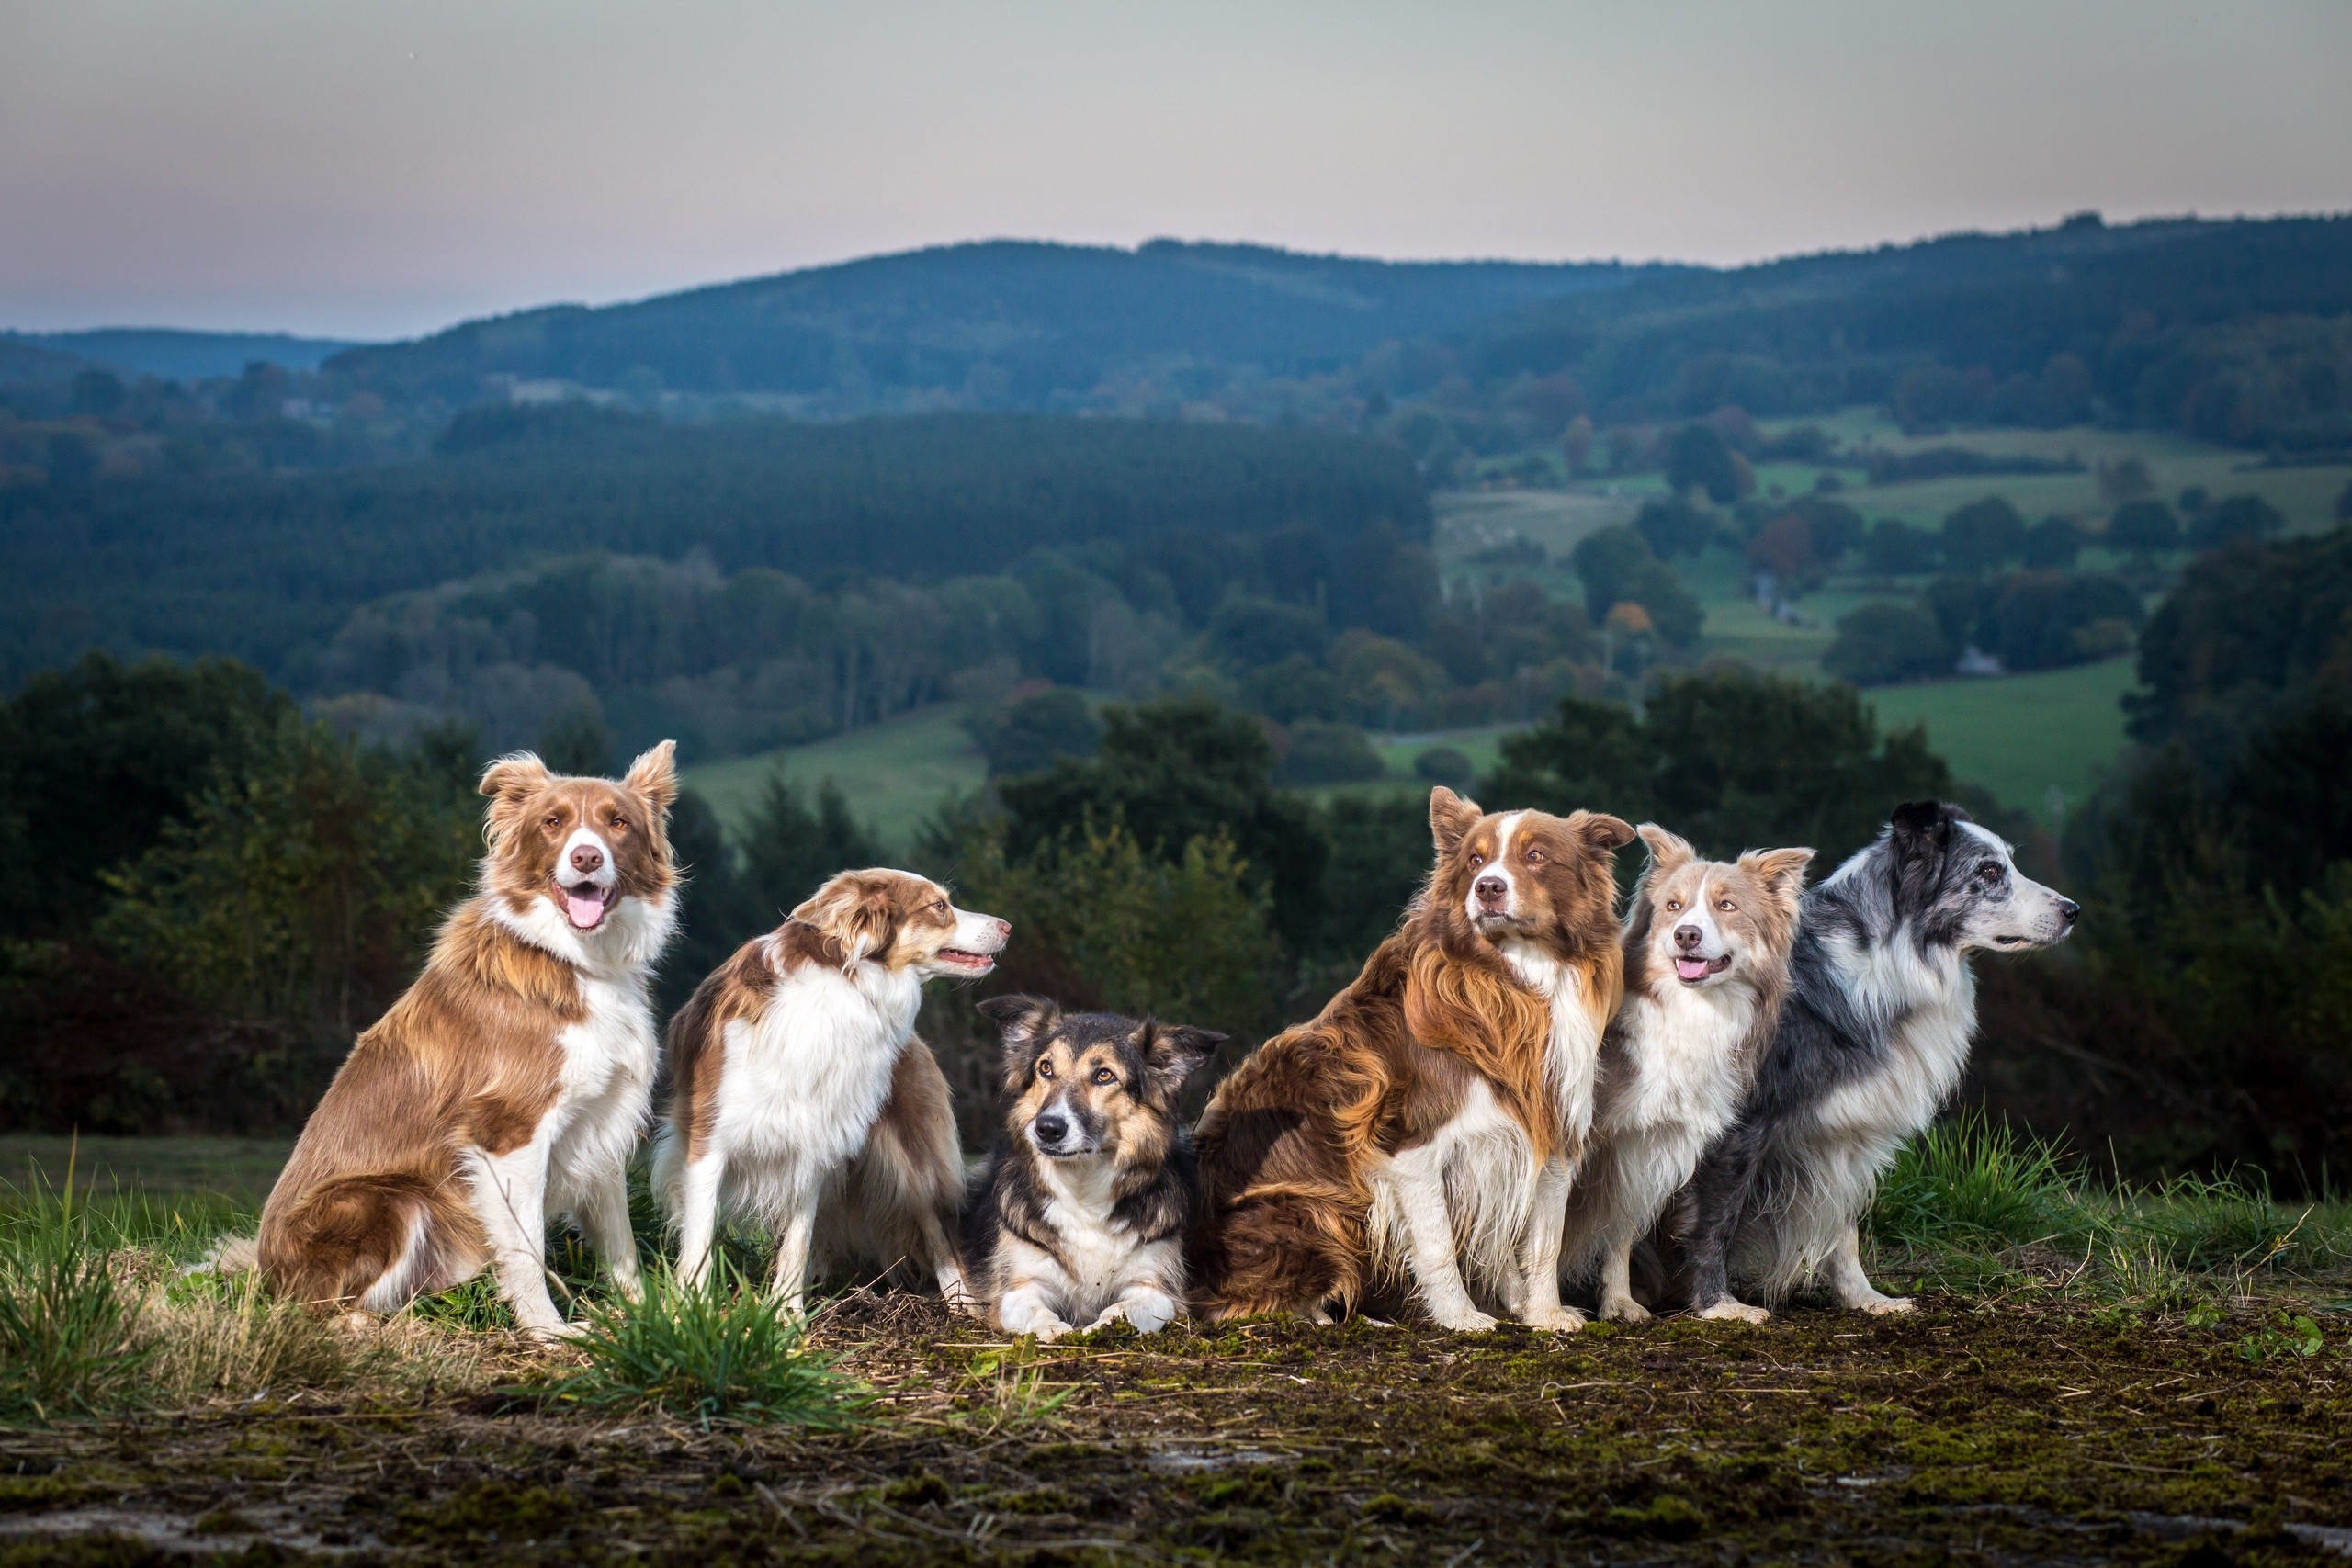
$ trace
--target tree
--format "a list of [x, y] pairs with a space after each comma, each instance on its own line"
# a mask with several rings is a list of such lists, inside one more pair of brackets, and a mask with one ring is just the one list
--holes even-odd
[[1702, 423], [1682, 425], [1670, 439], [1667, 457], [1667, 478], [1670, 489], [1679, 497], [1694, 490], [1702, 491], [1718, 505], [1730, 505], [1753, 487], [1753, 476], [1715, 430]]
[[1679, 496], [1668, 501], [1645, 502], [1633, 525], [1657, 558], [1668, 560], [1679, 554], [1698, 555], [1715, 538], [1717, 530], [1712, 518]]
[[1623, 589], [1635, 570], [1644, 563], [1656, 558], [1646, 540], [1636, 529], [1621, 525], [1600, 528], [1577, 543], [1571, 554], [1571, 562], [1585, 587], [1587, 610], [1592, 621], [1600, 622], [1612, 605], [1628, 596]]
[[1553, 722], [1504, 739], [1502, 763], [1480, 799], [1489, 808], [1532, 807], [1561, 812], [1584, 807], [1670, 824], [1710, 854], [1729, 856], [1747, 848], [1802, 844], [1815, 847], [1830, 863], [1867, 842], [1903, 800], [1949, 795], [1951, 773], [1916, 728], [1883, 736], [1854, 688], [1735, 669], [1662, 676], [1641, 720], [1612, 705], [1566, 698]]
[[1660, 639], [1679, 648], [1688, 648], [1697, 642], [1703, 626], [1703, 607], [1668, 564], [1654, 558], [1639, 562], [1619, 585], [1620, 604], [1636, 604], [1645, 611]]
[[2109, 520], [2104, 537], [2110, 547], [2147, 556], [2178, 547], [2181, 529], [2172, 510], [2161, 499], [2144, 498], [2125, 502], [2115, 509]]
[[2335, 520], [2339, 523], [2352, 523], [2352, 480], [2347, 480], [2346, 487], [2337, 496], [2334, 503], [2333, 513]]
[[764, 926], [775, 924], [837, 872], [877, 865], [885, 857], [869, 829], [855, 819], [839, 785], [830, 776], [820, 782], [813, 805], [798, 784], [787, 782], [781, 769], [771, 774], [742, 831], [742, 880]]
[[1883, 518], [1874, 523], [1863, 542], [1864, 562], [1870, 571], [1880, 576], [1913, 575], [1932, 570], [1937, 563], [1937, 544], [1934, 536], [1893, 518]]
[[2063, 516], [2050, 515], [2033, 525], [2028, 531], [2022, 554], [2024, 565], [2030, 569], [2069, 569], [2078, 560], [2082, 536], [2072, 522]]
[[2267, 502], [2254, 494], [2240, 494], [2200, 508], [2188, 530], [2187, 542], [2190, 548], [2200, 551], [2219, 550], [2240, 539], [2263, 540], [2276, 536], [2284, 525], [2284, 516]]
[[1301, 806], [1273, 788], [1273, 750], [1258, 721], [1196, 695], [1105, 708], [1103, 739], [1097, 757], [1087, 762], [1062, 760], [1047, 772], [1004, 783], [999, 788], [1008, 817], [1007, 852], [1018, 862], [1068, 834], [1124, 826], [1145, 853], [1173, 863], [1193, 840], [1230, 841], [1253, 886], [1270, 893], [1276, 931], [1295, 949], [1311, 937], [1319, 911], [1321, 873], [1327, 852]]
[[563, 709], [548, 717], [541, 728], [535, 748], [543, 761], [556, 773], [597, 777], [609, 776], [614, 767], [614, 739], [593, 700]]
[[1750, 572], [1760, 581], [1769, 577], [1779, 598], [1793, 599], [1819, 581], [1822, 564], [1814, 552], [1810, 527], [1805, 518], [1791, 511], [1765, 525], [1749, 543], [1747, 558]]
[[2112, 461], [2102, 459], [2097, 465], [2098, 482], [2102, 498], [2114, 506], [2154, 495], [2156, 485], [2146, 461], [2135, 454]]
[[1934, 615], [1915, 604], [1880, 600], [1864, 604], [1838, 620], [1836, 640], [1823, 656], [1823, 669], [1832, 675], [1860, 686], [1872, 686], [1951, 674], [1959, 650], [1948, 643]]
[[1983, 619], [1992, 651], [2010, 670], [2051, 669], [2096, 660], [2125, 650], [2144, 617], [2139, 595], [2120, 580], [2104, 574], [2053, 571], [2018, 571], [2004, 581]]
[[1943, 555], [1951, 568], [1964, 571], [1988, 571], [2019, 557], [2024, 547], [2028, 527], [2015, 507], [2003, 496], [1988, 496], [1955, 510], [1945, 517], [1942, 529]]
[[1047, 767], [1061, 757], [1082, 759], [1092, 756], [1100, 743], [1101, 728], [1083, 694], [1069, 688], [1057, 687], [1030, 694], [998, 708], [967, 716], [964, 723], [986, 756], [990, 777], [1030, 773]]
[[1307, 721], [1293, 725], [1288, 731], [1289, 750], [1283, 767], [1284, 781], [1296, 785], [1312, 786], [1380, 779], [1385, 773], [1385, 765], [1360, 728], [1352, 725]]
[[704, 977], [732, 955], [742, 942], [775, 927], [778, 911], [752, 889], [741, 871], [740, 859], [708, 802], [697, 791], [682, 788], [672, 807], [667, 835], [681, 875], [677, 935], [662, 955], [655, 985], [657, 1005], [664, 1016], [684, 1003]]
[[1206, 635], [1209, 649], [1224, 667], [1236, 673], [1261, 668], [1295, 654], [1320, 658], [1330, 637], [1322, 612], [1317, 607], [1238, 595], [1220, 604], [1210, 618]]

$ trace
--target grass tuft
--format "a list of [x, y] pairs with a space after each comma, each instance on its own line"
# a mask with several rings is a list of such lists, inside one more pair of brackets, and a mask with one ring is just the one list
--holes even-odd
[[1953, 1247], [2017, 1247], [2038, 1243], [2080, 1247], [2095, 1230], [2061, 1147], [2019, 1134], [2005, 1121], [1995, 1125], [1980, 1110], [1935, 1123], [1904, 1148], [1880, 1187], [1870, 1221], [1872, 1235], [1882, 1242], [1922, 1251]]
[[865, 1387], [806, 1344], [807, 1324], [753, 1288], [733, 1288], [734, 1270], [721, 1264], [701, 1288], [687, 1286], [659, 1270], [649, 1280], [642, 1303], [591, 1305], [577, 1348], [587, 1359], [582, 1371], [543, 1385], [542, 1393], [552, 1403], [587, 1407], [655, 1409], [707, 1426], [718, 1420], [842, 1428], [863, 1420], [872, 1398]]
[[141, 1299], [118, 1247], [93, 1241], [88, 1215], [74, 1211], [72, 1168], [61, 1196], [41, 1186], [15, 1196], [0, 1242], [0, 1424], [49, 1423], [63, 1417], [93, 1416], [145, 1403], [155, 1347], [141, 1332]]

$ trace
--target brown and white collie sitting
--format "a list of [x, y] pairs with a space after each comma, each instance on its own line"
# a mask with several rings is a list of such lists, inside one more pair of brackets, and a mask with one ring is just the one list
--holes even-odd
[[773, 1287], [788, 1311], [801, 1311], [813, 1256], [861, 1257], [887, 1270], [905, 1262], [930, 1271], [951, 1302], [963, 1299], [953, 1235], [964, 1173], [946, 1082], [913, 1029], [923, 981], [937, 977], [977, 978], [989, 973], [1011, 931], [1008, 921], [956, 908], [939, 885], [902, 870], [860, 870], [836, 874], [772, 932], [751, 942], [706, 979], [669, 1028], [673, 1095], [655, 1151], [654, 1186], [679, 1233], [678, 1273], [690, 1283], [705, 1278], [721, 1213], [741, 1214], [764, 1225], [777, 1241]]
[[567, 1332], [545, 1283], [544, 1235], [550, 1215], [572, 1213], [627, 1294], [639, 1292], [637, 1253], [628, 1216], [624, 1168], [646, 1121], [658, 1055], [646, 981], [675, 923], [675, 877], [664, 819], [676, 790], [671, 742], [640, 755], [621, 782], [554, 775], [537, 757], [522, 753], [492, 762], [480, 784], [490, 800], [480, 891], [450, 915], [418, 980], [357, 1043], [307, 1124], [263, 1212], [255, 1258], [266, 1280], [300, 1301], [387, 1312], [492, 1267], [522, 1327], [543, 1336]]
[[1630, 1283], [1632, 1254], [1692, 1174], [1708, 1145], [1735, 1121], [1775, 1032], [1787, 987], [1809, 848], [1750, 851], [1731, 863], [1705, 861], [1680, 837], [1646, 822], [1637, 829], [1650, 858], [1630, 902], [1623, 938], [1625, 996], [1604, 1038], [1592, 1145], [1572, 1195], [1563, 1259], [1566, 1279], [1598, 1282], [1600, 1316], [1644, 1322], [1651, 1314], [1634, 1299]]
[[1268, 1041], [1216, 1089], [1197, 1133], [1206, 1213], [1190, 1239], [1197, 1312], [1211, 1318], [1283, 1312], [1319, 1318], [1388, 1283], [1410, 1287], [1437, 1323], [1459, 1331], [1495, 1325], [1472, 1292], [1544, 1329], [1576, 1329], [1583, 1318], [1559, 1305], [1557, 1264], [1570, 1179], [1592, 1119], [1596, 1054], [1623, 987], [1611, 857], [1634, 835], [1622, 819], [1580, 810], [1565, 818], [1530, 810], [1490, 814], [1441, 786], [1430, 799], [1436, 864], [1397, 931], [1316, 1019]]

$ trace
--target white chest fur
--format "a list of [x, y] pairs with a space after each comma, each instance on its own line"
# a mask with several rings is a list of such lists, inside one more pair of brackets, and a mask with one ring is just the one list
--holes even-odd
[[1499, 944], [1503, 954], [1521, 981], [1546, 1000], [1550, 1020], [1546, 1070], [1566, 1145], [1572, 1150], [1580, 1147], [1591, 1131], [1594, 1111], [1594, 1090], [1600, 1034], [1585, 998], [1582, 971], [1533, 944], [1515, 940]]
[[845, 971], [803, 964], [775, 985], [759, 1016], [727, 1025], [715, 1127], [716, 1142], [729, 1153], [817, 1170], [829, 1169], [861, 1151], [886, 1101], [899, 1054], [910, 1039], [921, 994], [917, 976], [861, 963]]
[[1624, 1048], [1623, 1077], [1605, 1087], [1599, 1116], [1604, 1134], [1673, 1124], [1702, 1126], [1711, 1134], [1730, 1123], [1742, 1091], [1741, 1077], [1735, 1069], [1737, 1049], [1754, 1022], [1756, 998], [1747, 987], [1728, 984], [1694, 987], [1679, 985], [1662, 995], [1645, 989], [1628, 996], [1617, 1025]]

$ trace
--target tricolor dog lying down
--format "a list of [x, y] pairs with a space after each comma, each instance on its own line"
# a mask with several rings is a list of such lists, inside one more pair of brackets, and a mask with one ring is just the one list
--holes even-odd
[[493, 761], [480, 784], [490, 800], [479, 893], [450, 914], [419, 979], [356, 1043], [303, 1132], [264, 1209], [254, 1258], [268, 1281], [300, 1301], [387, 1312], [495, 1266], [501, 1289], [524, 1329], [548, 1336], [568, 1331], [546, 1287], [543, 1238], [550, 1214], [572, 1213], [627, 1295], [639, 1293], [637, 1250], [629, 1222], [624, 1169], [649, 1111], [657, 1053], [646, 980], [675, 922], [674, 874], [664, 819], [676, 790], [669, 741], [641, 755], [620, 782], [555, 775], [528, 753]]
[[1732, 863], [1702, 860], [1688, 842], [1653, 823], [1638, 828], [1650, 859], [1630, 901], [1623, 940], [1625, 998], [1603, 1041], [1591, 1151], [1574, 1185], [1563, 1255], [1564, 1279], [1580, 1283], [1598, 1278], [1600, 1314], [1606, 1319], [1645, 1320], [1650, 1314], [1634, 1297], [1630, 1282], [1631, 1255], [1690, 1175], [1711, 1141], [1731, 1124], [1771, 1043], [1787, 983], [1805, 866], [1814, 852], [1800, 848], [1746, 852]]
[[722, 1212], [760, 1221], [777, 1239], [773, 1287], [788, 1311], [800, 1311], [813, 1260], [864, 1261], [888, 1271], [907, 1264], [930, 1273], [951, 1302], [964, 1295], [952, 1238], [963, 1173], [947, 1086], [932, 1055], [913, 1032], [923, 981], [937, 977], [977, 978], [989, 973], [1012, 930], [1004, 919], [956, 908], [938, 884], [899, 870], [842, 872], [796, 909], [775, 931], [750, 942], [705, 980], [669, 1027], [673, 1096], [655, 1148], [654, 1188], [679, 1231], [678, 1273], [690, 1283], [704, 1279]]
[[1923, 801], [1899, 807], [1881, 836], [1804, 896], [1780, 1029], [1734, 1125], [1709, 1149], [1685, 1195], [1686, 1223], [1663, 1227], [1660, 1250], [1687, 1275], [1690, 1303], [1702, 1316], [1762, 1321], [1768, 1313], [1732, 1295], [1730, 1278], [1748, 1280], [1765, 1302], [1777, 1302], [1820, 1267], [1839, 1305], [1878, 1314], [1908, 1310], [1909, 1302], [1882, 1295], [1866, 1278], [1859, 1256], [1859, 1221], [1900, 1145], [1927, 1124], [1962, 1076], [1975, 1026], [1975, 988], [1968, 955], [1976, 951], [2019, 952], [2048, 946], [2066, 937], [2080, 912], [2075, 902], [2018, 873], [2008, 845], [1951, 805]]
[[1186, 1288], [1182, 1237], [1195, 1207], [1197, 1180], [1190, 1133], [1176, 1111], [1182, 1083], [1226, 1037], [1211, 1031], [1102, 1013], [1065, 1014], [1049, 1000], [1011, 995], [978, 1004], [1001, 1027], [1006, 1111], [1003, 1135], [975, 1179], [964, 1224], [963, 1258], [967, 1289], [982, 1314], [1002, 1331], [1050, 1340], [1077, 1327], [1093, 1329], [1124, 1319], [1144, 1334], [1157, 1332], [1182, 1312]]
[[1390, 1283], [1411, 1289], [1439, 1325], [1457, 1330], [1490, 1329], [1496, 1322], [1473, 1293], [1541, 1328], [1576, 1329], [1584, 1319], [1559, 1304], [1557, 1267], [1571, 1174], [1591, 1124], [1595, 1066], [1603, 1029], [1621, 999], [1622, 964], [1611, 855], [1634, 835], [1620, 818], [1580, 810], [1564, 818], [1532, 810], [1488, 814], [1441, 786], [1430, 798], [1436, 864], [1397, 930], [1317, 1017], [1265, 1043], [1218, 1086], [1198, 1129], [1205, 1210], [1190, 1244], [1198, 1311], [1211, 1319], [1275, 1312], [1321, 1318]]

